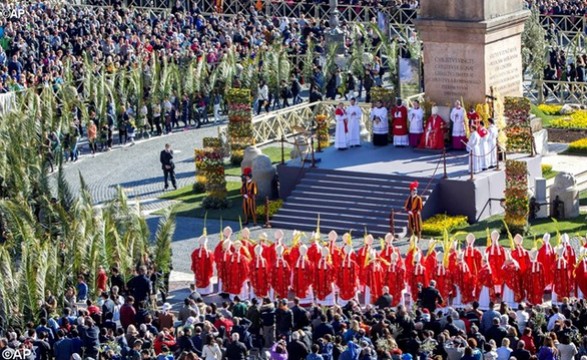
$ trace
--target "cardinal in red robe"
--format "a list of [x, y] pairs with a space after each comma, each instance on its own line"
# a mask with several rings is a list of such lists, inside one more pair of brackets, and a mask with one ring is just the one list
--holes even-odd
[[389, 263], [391, 262], [392, 254], [397, 254], [402, 262], [403, 264], [403, 259], [401, 259], [401, 253], [399, 249], [393, 245], [393, 243], [395, 239], [394, 235], [390, 233], [387, 233], [385, 237], [385, 246], [382, 250], [380, 254], [380, 257]]
[[373, 250], [368, 259], [368, 264], [365, 270], [365, 303], [370, 304], [374, 304], [382, 294], [383, 285], [384, 281], [384, 273], [385, 271], [382, 265], [380, 260], [377, 255], [375, 250]]
[[234, 242], [234, 250], [230, 259], [227, 265], [228, 279], [226, 290], [230, 295], [239, 295], [242, 299], [246, 299], [248, 291], [245, 288], [246, 282], [249, 276], [249, 263], [251, 259], [247, 248], [243, 246], [241, 241], [238, 240]]
[[543, 303], [544, 291], [546, 286], [545, 273], [543, 265], [539, 262], [537, 258], [538, 252], [534, 249], [535, 255], [533, 255], [534, 260], [531, 261], [526, 273], [524, 277], [524, 285], [526, 289], [526, 297], [528, 302], [533, 305], [539, 305]]
[[474, 276], [478, 275], [481, 269], [482, 265], [482, 259], [483, 255], [479, 249], [475, 248], [474, 244], [476, 240], [474, 234], [468, 234], [466, 238], [467, 245], [464, 250], [464, 258], [469, 268], [472, 272]]
[[482, 266], [477, 276], [477, 282], [475, 292], [475, 297], [479, 300], [480, 308], [485, 310], [489, 308], [489, 302], [498, 303], [499, 301], [499, 297], [495, 290], [496, 288], [497, 281], [494, 276], [491, 266], [486, 256], [482, 260]]
[[336, 276], [333, 266], [329, 259], [330, 255], [327, 247], [323, 247], [320, 260], [318, 261], [314, 270], [312, 286], [314, 293], [319, 304], [323, 306], [331, 306], [335, 304], [334, 289], [334, 284]]
[[335, 269], [339, 268], [341, 263], [344, 256], [343, 251], [336, 245], [336, 241], [338, 237], [338, 235], [333, 229], [328, 235], [328, 247], [331, 259], [332, 264]]
[[502, 270], [504, 262], [506, 257], [505, 250], [499, 243], [499, 232], [494, 230], [491, 234], [491, 245], [486, 248], [485, 253], [487, 255], [493, 274], [494, 278], [496, 282], [497, 291], [501, 294], [501, 288], [504, 282], [503, 270]]
[[473, 107], [471, 106], [469, 111], [467, 113], [467, 118], [469, 121], [469, 128], [471, 128], [473, 126], [477, 126], [480, 121], [480, 117]]
[[564, 252], [564, 248], [561, 248], [557, 256], [554, 266], [553, 291], [552, 298], [552, 304], [561, 303], [564, 297], [570, 297], [571, 293], [573, 289], [574, 282], [572, 277], [573, 273], [572, 269], [573, 265], [568, 264]]
[[406, 271], [403, 262], [401, 258], [397, 253], [393, 253], [390, 260], [389, 265], [386, 269], [384, 284], [389, 288], [389, 293], [392, 297], [392, 306], [395, 307], [401, 304], [403, 305], [402, 291], [406, 289]]
[[453, 285], [453, 277], [451, 273], [448, 268], [444, 264], [442, 257], [437, 263], [433, 276], [429, 276], [436, 281], [436, 287], [439, 292], [444, 299], [448, 299], [452, 294], [454, 286]]
[[370, 255], [369, 255], [372, 249], [374, 239], [372, 235], [366, 235], [364, 239], [364, 245], [358, 250], [357, 255], [357, 263], [359, 267], [360, 271], [360, 275], [359, 277], [361, 286], [364, 287], [366, 284], [366, 273], [367, 261]]
[[566, 233], [562, 235], [561, 242], [561, 246], [564, 246], [564, 252], [565, 260], [566, 258], [568, 264], [572, 264], [572, 265], [576, 264], [577, 260], [576, 259], [576, 254], [574, 249], [571, 245], [569, 236]]
[[272, 275], [270, 278], [270, 282], [275, 296], [281, 299], [287, 299], [288, 297], [289, 288], [292, 274], [290, 266], [288, 262], [283, 258], [284, 248], [282, 245], [276, 245], [276, 261], [272, 265], [271, 269]]
[[352, 245], [346, 245], [344, 249], [344, 257], [339, 268], [338, 267], [336, 283], [339, 289], [339, 303], [342, 307], [349, 301], [355, 299], [359, 288], [359, 267], [353, 257]]
[[408, 283], [410, 292], [412, 297], [412, 300], [415, 301], [418, 299], [419, 290], [419, 286], [426, 287], [428, 286], [428, 276], [426, 272], [426, 268], [424, 266], [421, 262], [421, 254], [419, 250], [413, 254], [413, 259], [414, 263], [411, 273], [406, 268], [407, 274], [406, 279]]
[[453, 301], [453, 306], [464, 305], [472, 303], [475, 299], [474, 295], [476, 282], [474, 277], [467, 264], [464, 260], [464, 256], [462, 254], [457, 257], [456, 269], [450, 273], [453, 277], [453, 282], [457, 289], [457, 295]]
[[[504, 275], [505, 288], [502, 294], [503, 301], [507, 303], [509, 306], [514, 307], [525, 299], [525, 291], [523, 283], [523, 273], [519, 264], [512, 256], [510, 253], [506, 252], [506, 260], [502, 268], [502, 272]], [[508, 290], [512, 292], [514, 294], [508, 294]]]
[[575, 279], [577, 298], [584, 298], [587, 294], [587, 257], [582, 248], [582, 254], [581, 259], [578, 263], [575, 268]]
[[543, 237], [543, 244], [538, 252], [538, 261], [542, 264], [544, 268], [545, 286], [547, 289], [551, 289], [553, 284], [554, 276], [554, 265], [556, 258], [556, 254], [550, 242], [551, 238], [550, 234], [546, 233]]
[[311, 304], [313, 301], [312, 283], [314, 276], [314, 267], [307, 257], [308, 250], [306, 245], [299, 245], [299, 256], [293, 269], [292, 287], [296, 297], [300, 299], [300, 304]]
[[252, 289], [256, 298], [264, 298], [269, 296], [269, 291], [273, 272], [269, 271], [269, 262], [264, 258], [263, 253], [264, 248], [261, 244], [257, 244], [254, 249], [255, 256], [251, 262], [250, 267], [250, 273], [249, 277]]
[[445, 124], [444, 120], [437, 114], [438, 108], [434, 107], [431, 115], [426, 122], [423, 134], [418, 147], [420, 148], [440, 150], [444, 148]]
[[321, 256], [321, 250], [322, 246], [320, 244], [320, 235], [317, 233], [313, 233], [311, 237], [313, 241], [311, 245], [310, 245], [308, 249], [307, 256], [311, 263], [315, 264], [320, 260]]
[[523, 237], [517, 233], [514, 239], [515, 249], [512, 250], [511, 255], [514, 260], [519, 264], [521, 273], [524, 274], [527, 270], [530, 264], [530, 259], [528, 251], [523, 248]]
[[219, 292], [226, 292], [226, 288], [228, 281], [229, 283], [228, 276], [229, 278], [228, 266], [230, 259], [232, 255], [232, 243], [229, 238], [225, 240], [221, 240], [215, 248], [214, 253], [214, 260], [215, 260], [217, 276], [219, 280]]
[[213, 285], [211, 281], [214, 269], [214, 255], [211, 251], [207, 249], [207, 244], [208, 240], [206, 236], [202, 236], [199, 240], [200, 246], [192, 252], [191, 257], [192, 262], [191, 269], [194, 274], [197, 291], [202, 295], [207, 295], [213, 292]]
[[391, 123], [390, 132], [393, 137], [393, 141], [395, 146], [409, 146], [408, 129], [408, 110], [402, 103], [402, 99], [397, 99], [397, 103], [391, 110]]

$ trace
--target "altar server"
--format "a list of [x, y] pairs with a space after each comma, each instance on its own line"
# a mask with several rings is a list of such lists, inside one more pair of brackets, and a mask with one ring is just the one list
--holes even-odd
[[424, 131], [423, 128], [423, 124], [424, 112], [420, 105], [419, 100], [414, 100], [412, 104], [412, 108], [408, 111], [409, 129], [409, 143], [410, 147], [418, 147]]
[[388, 119], [388, 112], [387, 108], [385, 108], [380, 100], [375, 103], [375, 107], [371, 109], [370, 118], [373, 124], [373, 144], [376, 146], [386, 146], [388, 143], [389, 126]]
[[356, 104], [356, 100], [353, 96], [350, 101], [350, 105], [346, 109], [346, 113], [348, 117], [348, 139], [350, 147], [357, 147], [361, 146], [361, 140], [360, 136], [362, 116], [362, 111], [360, 107]]

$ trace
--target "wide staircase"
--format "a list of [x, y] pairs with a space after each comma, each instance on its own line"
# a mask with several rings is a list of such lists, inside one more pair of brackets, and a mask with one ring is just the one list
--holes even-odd
[[405, 233], [407, 228], [407, 213], [403, 210], [405, 201], [409, 193], [409, 184], [415, 180], [419, 181], [419, 192], [424, 201], [424, 215], [431, 212], [426, 210], [432, 206], [428, 201], [439, 183], [439, 179], [416, 178], [405, 176], [363, 173], [333, 170], [317, 169], [310, 169], [287, 198], [283, 206], [273, 218], [272, 227], [310, 231], [316, 229], [318, 215], [320, 219], [320, 229], [323, 234], [335, 229], [340, 235], [351, 230], [354, 236], [367, 232], [377, 236], [382, 236], [390, 231], [390, 213], [394, 209], [394, 229], [396, 234]]

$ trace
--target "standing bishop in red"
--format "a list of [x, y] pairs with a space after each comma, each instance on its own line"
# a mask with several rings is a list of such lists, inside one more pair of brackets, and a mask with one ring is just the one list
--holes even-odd
[[401, 259], [401, 254], [399, 248], [395, 247], [393, 243], [395, 239], [394, 235], [390, 233], [387, 233], [385, 237], [385, 247], [380, 254], [380, 257], [383, 259], [387, 262], [391, 262], [391, 258], [393, 253], [395, 253], [400, 256], [400, 261]]
[[402, 147], [409, 146], [408, 127], [408, 109], [403, 105], [401, 97], [396, 100], [396, 105], [392, 108], [391, 113], [392, 124], [391, 131], [393, 136], [393, 140], [394, 146], [398, 147]]
[[488, 310], [490, 302], [496, 303], [500, 301], [495, 291], [497, 283], [486, 253], [482, 259], [482, 265], [477, 277], [477, 281], [475, 293], [479, 303], [479, 308], [483, 310]]
[[200, 295], [210, 295], [213, 291], [213, 285], [211, 280], [213, 275], [214, 268], [214, 254], [207, 248], [208, 238], [204, 235], [199, 238], [199, 247], [192, 252], [191, 257], [192, 262], [191, 269], [194, 274], [196, 289]]
[[464, 251], [464, 257], [465, 261], [475, 277], [479, 274], [482, 266], [482, 259], [483, 255], [474, 245], [476, 240], [475, 236], [471, 233], [466, 236], [466, 240], [467, 244]]
[[556, 258], [556, 254], [550, 242], [551, 238], [550, 234], [546, 233], [543, 237], [543, 244], [538, 252], [538, 261], [542, 264], [544, 268], [545, 284], [546, 289], [548, 290], [552, 289], [554, 277], [554, 266]]
[[503, 272], [502, 268], [505, 261], [505, 250], [499, 243], [499, 232], [494, 230], [491, 234], [491, 245], [486, 248], [485, 253], [487, 255], [493, 274], [494, 278], [496, 282], [496, 292], [502, 295], [502, 286], [504, 282]]
[[359, 287], [359, 267], [353, 258], [353, 247], [349, 244], [343, 248], [344, 257], [342, 259], [340, 267], [337, 272], [337, 285], [339, 289], [339, 297], [338, 301], [339, 305], [344, 306], [351, 300], [356, 300]]
[[338, 237], [338, 235], [333, 229], [328, 235], [328, 246], [327, 246], [330, 253], [331, 261], [335, 269], [339, 268], [342, 261], [343, 255], [344, 257], [342, 250], [336, 245], [336, 241]]
[[454, 284], [457, 292], [453, 300], [453, 306], [457, 307], [469, 304], [476, 300], [474, 296], [476, 282], [474, 277], [467, 264], [464, 260], [464, 254], [461, 252], [457, 254], [456, 269], [451, 272]]
[[451, 273], [445, 265], [444, 258], [444, 254], [440, 251], [437, 256], [437, 263], [433, 275], [430, 276], [430, 279], [434, 279], [436, 282], [436, 288], [440, 293], [443, 299], [449, 299], [453, 291], [453, 279]]
[[514, 260], [516, 260], [520, 267], [520, 270], [523, 275], [529, 267], [530, 263], [530, 259], [528, 251], [524, 249], [523, 244], [523, 238], [520, 234], [516, 234], [513, 240], [514, 240], [515, 247], [512, 251], [511, 255]]
[[575, 276], [576, 290], [577, 298], [582, 299], [587, 295], [587, 248], [581, 248], [580, 259], [575, 268]]
[[365, 289], [365, 304], [372, 304], [376, 302], [378, 298], [382, 295], [383, 284], [384, 280], [384, 269], [378, 256], [376, 250], [372, 250], [369, 256], [368, 260], [368, 264], [365, 270], [365, 276], [366, 280]]
[[247, 281], [249, 276], [249, 265], [251, 259], [247, 249], [240, 240], [234, 241], [234, 249], [227, 268], [228, 274], [227, 291], [231, 297], [238, 296], [243, 300], [249, 299], [249, 294]]
[[328, 247], [323, 247], [320, 260], [318, 261], [314, 272], [313, 283], [312, 285], [318, 304], [322, 306], [331, 306], [335, 305], [335, 270], [329, 259], [330, 255]]
[[409, 288], [411, 296], [412, 301], [416, 301], [418, 298], [420, 287], [424, 288], [428, 286], [428, 275], [425, 267], [421, 262], [422, 254], [421, 256], [421, 251], [417, 250], [413, 256], [413, 267], [411, 272], [407, 272], [406, 278]]
[[392, 253], [391, 258], [387, 267], [385, 275], [385, 279], [384, 284], [389, 288], [389, 292], [392, 297], [392, 306], [395, 307], [399, 305], [405, 305], [404, 296], [403, 296], [406, 289], [406, 272], [401, 256], [397, 253]]
[[284, 259], [284, 252], [285, 248], [281, 244], [276, 246], [276, 259], [274, 263], [272, 263], [271, 269], [272, 275], [270, 278], [271, 287], [273, 291], [275, 297], [282, 299], [287, 299], [291, 280], [292, 273], [290, 267], [289, 263]]
[[307, 256], [308, 249], [307, 246], [303, 244], [299, 246], [299, 256], [293, 269], [293, 274], [292, 287], [296, 297], [299, 297], [301, 305], [308, 305], [313, 303], [313, 294], [312, 283], [314, 272], [313, 264], [309, 260]]
[[445, 123], [443, 119], [438, 115], [438, 109], [436, 106], [432, 108], [432, 114], [426, 122], [423, 134], [418, 147], [419, 148], [438, 150], [444, 149], [444, 143]]
[[524, 277], [524, 283], [526, 290], [526, 297], [528, 302], [533, 305], [540, 305], [543, 303], [544, 291], [546, 286], [545, 273], [543, 266], [538, 259], [538, 251], [534, 248], [530, 253], [530, 264]]
[[552, 299], [552, 304], [561, 304], [564, 297], [570, 297], [573, 288], [574, 282], [572, 277], [573, 273], [573, 264], [568, 264], [568, 263], [565, 257], [565, 247], [559, 247], [556, 260], [554, 266], [554, 273]]
[[254, 249], [254, 253], [255, 255], [250, 265], [250, 275], [249, 277], [252, 289], [252, 293], [251, 298], [258, 298], [273, 297], [269, 295], [272, 273], [269, 269], [268, 261], [264, 258], [263, 254], [264, 248], [261, 244], [257, 244]]
[[524, 300], [525, 296], [525, 292], [523, 282], [523, 273], [520, 265], [512, 256], [510, 252], [506, 251], [506, 260], [502, 268], [502, 271], [504, 275], [504, 284], [502, 295], [503, 302], [507, 304], [512, 308], [517, 308], [518, 304]]
[[358, 250], [356, 258], [357, 264], [358, 264], [360, 273], [359, 278], [361, 287], [364, 288], [366, 281], [366, 274], [367, 260], [369, 259], [370, 253], [372, 249], [374, 239], [372, 235], [366, 235], [364, 239], [364, 245]]

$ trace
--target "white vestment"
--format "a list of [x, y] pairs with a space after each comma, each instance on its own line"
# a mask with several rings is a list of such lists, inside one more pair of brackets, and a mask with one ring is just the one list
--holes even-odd
[[490, 160], [491, 154], [491, 148], [489, 132], [483, 137], [480, 136], [481, 152], [481, 157], [482, 169], [484, 170], [489, 168], [491, 159]]
[[479, 134], [475, 131], [471, 133], [471, 134], [467, 143], [467, 151], [473, 154], [473, 160], [472, 158], [473, 166], [473, 173], [477, 173], [481, 171], [483, 167], [483, 159], [480, 155], [482, 151], [482, 147], [481, 138]]
[[409, 127], [409, 133], [412, 134], [422, 134], [423, 132], [423, 121], [424, 113], [422, 109], [423, 108], [411, 108], [408, 113]]
[[[336, 115], [335, 118], [336, 122], [335, 139], [335, 148], [339, 149], [343, 149], [348, 147], [348, 134], [345, 130], [345, 121], [348, 121], [346, 114], [344, 115]], [[348, 126], [348, 122], [347, 124], [346, 126]]]
[[[373, 108], [370, 114], [370, 118], [373, 122], [373, 134], [389, 134], [388, 111], [384, 106], [379, 108]], [[374, 121], [378, 118], [379, 122]]]
[[464, 136], [466, 135], [465, 131], [464, 122], [465, 112], [463, 108], [462, 107], [458, 109], [457, 108], [453, 108], [450, 114], [450, 119], [453, 123], [452, 134], [452, 136]]
[[489, 139], [490, 149], [492, 149], [491, 153], [489, 155], [489, 167], [495, 167], [497, 164], [497, 148], [496, 150], [498, 135], [498, 129], [496, 125], [492, 124], [488, 127], [488, 135]]
[[346, 108], [346, 113], [348, 117], [348, 137], [349, 145], [352, 146], [360, 145], [361, 140], [360, 137], [360, 126], [362, 119], [362, 112], [361, 108], [357, 105], [351, 105]]

